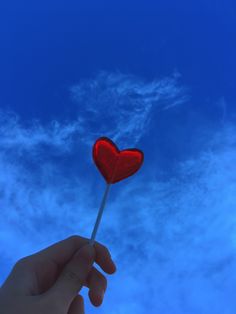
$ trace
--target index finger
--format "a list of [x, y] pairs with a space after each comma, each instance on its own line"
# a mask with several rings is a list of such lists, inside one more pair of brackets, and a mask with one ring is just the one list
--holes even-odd
[[[45, 260], [49, 260], [55, 263], [58, 268], [64, 267], [78, 250], [83, 246], [89, 243], [89, 239], [79, 236], [73, 235], [46, 248], [32, 255], [41, 258]], [[115, 265], [111, 258], [111, 255], [107, 247], [95, 241], [94, 243], [95, 253], [96, 251], [95, 261], [104, 271], [110, 274], [114, 273], [116, 269]]]

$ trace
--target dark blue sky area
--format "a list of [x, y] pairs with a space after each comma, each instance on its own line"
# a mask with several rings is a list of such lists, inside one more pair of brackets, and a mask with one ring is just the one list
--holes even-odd
[[235, 171], [236, 157], [236, 107], [235, 75], [236, 71], [236, 2], [215, 0], [181, 1], [158, 0], [132, 1], [87, 1], [31, 1], [0, 1], [0, 261], [0, 286], [16, 261], [73, 234], [90, 237], [105, 187], [105, 181], [92, 161], [92, 145], [99, 136], [108, 136], [121, 150], [136, 147], [144, 152], [144, 163], [139, 172], [125, 181], [112, 186], [96, 240], [108, 247], [117, 266], [117, 274], [109, 280], [107, 292], [101, 308], [97, 310], [89, 301], [87, 291], [83, 289], [86, 313], [133, 314], [153, 313], [170, 314], [236, 314], [235, 288], [236, 268], [236, 175]]
[[[0, 60], [0, 99], [1, 107], [14, 109], [25, 118], [40, 118], [46, 121], [52, 118], [70, 118], [73, 114], [73, 104], [69, 95], [69, 87], [81, 79], [93, 76], [100, 70], [119, 71], [150, 79], [163, 77], [177, 71], [182, 75], [181, 82], [191, 88], [192, 102], [201, 107], [225, 97], [229, 106], [236, 100], [236, 94], [234, 86], [236, 67], [235, 57], [236, 53], [236, 4], [232, 1], [205, 1], [88, 1], [42, 1], [38, 2], [26, 1], [8, 1], [0, 4], [0, 37], [1, 41]], [[209, 106], [209, 113], [213, 114], [213, 109]]]

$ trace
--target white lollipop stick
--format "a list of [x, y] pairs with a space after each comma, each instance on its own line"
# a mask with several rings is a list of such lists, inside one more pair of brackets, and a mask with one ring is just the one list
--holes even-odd
[[93, 245], [95, 240], [96, 232], [97, 234], [98, 227], [100, 223], [103, 212], [106, 202], [110, 186], [111, 186], [111, 183], [107, 183], [107, 184], [103, 198], [101, 204], [97, 217], [95, 225], [92, 233], [91, 238], [89, 242], [90, 245]]

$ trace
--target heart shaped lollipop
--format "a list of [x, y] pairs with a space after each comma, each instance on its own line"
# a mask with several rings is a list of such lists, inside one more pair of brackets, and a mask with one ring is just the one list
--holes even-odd
[[143, 162], [144, 157], [143, 152], [137, 149], [133, 148], [120, 151], [117, 147], [113, 141], [106, 137], [100, 137], [95, 143], [93, 147], [93, 158], [96, 165], [105, 179], [107, 183], [115, 183], [120, 181], [134, 174], [141, 166]]
[[105, 205], [110, 186], [132, 175], [139, 170], [142, 164], [144, 159], [144, 155], [142, 151], [138, 149], [132, 148], [127, 149], [120, 151], [113, 141], [106, 137], [99, 137], [96, 141], [93, 147], [93, 151], [92, 153], [94, 162], [106, 181], [107, 185], [98, 214], [94, 228], [91, 236], [90, 243], [93, 245], [99, 224], [101, 220], [102, 215]]

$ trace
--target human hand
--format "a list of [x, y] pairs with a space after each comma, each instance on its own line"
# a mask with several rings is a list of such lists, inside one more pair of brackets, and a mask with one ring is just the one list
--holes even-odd
[[101, 267], [103, 271], [109, 274], [113, 274], [116, 270], [116, 266], [112, 260], [108, 249], [96, 241], [93, 246], [89, 245], [89, 239], [78, 236], [72, 236], [55, 244], [32, 255], [20, 259], [14, 266], [8, 277], [0, 289], [0, 313], [9, 314], [84, 314], [84, 306], [83, 297], [77, 294], [84, 285], [90, 289], [88, 293], [91, 303], [95, 306], [100, 306], [103, 300], [103, 290], [105, 293], [107, 286], [107, 280], [105, 276], [92, 265], [94, 261]]

